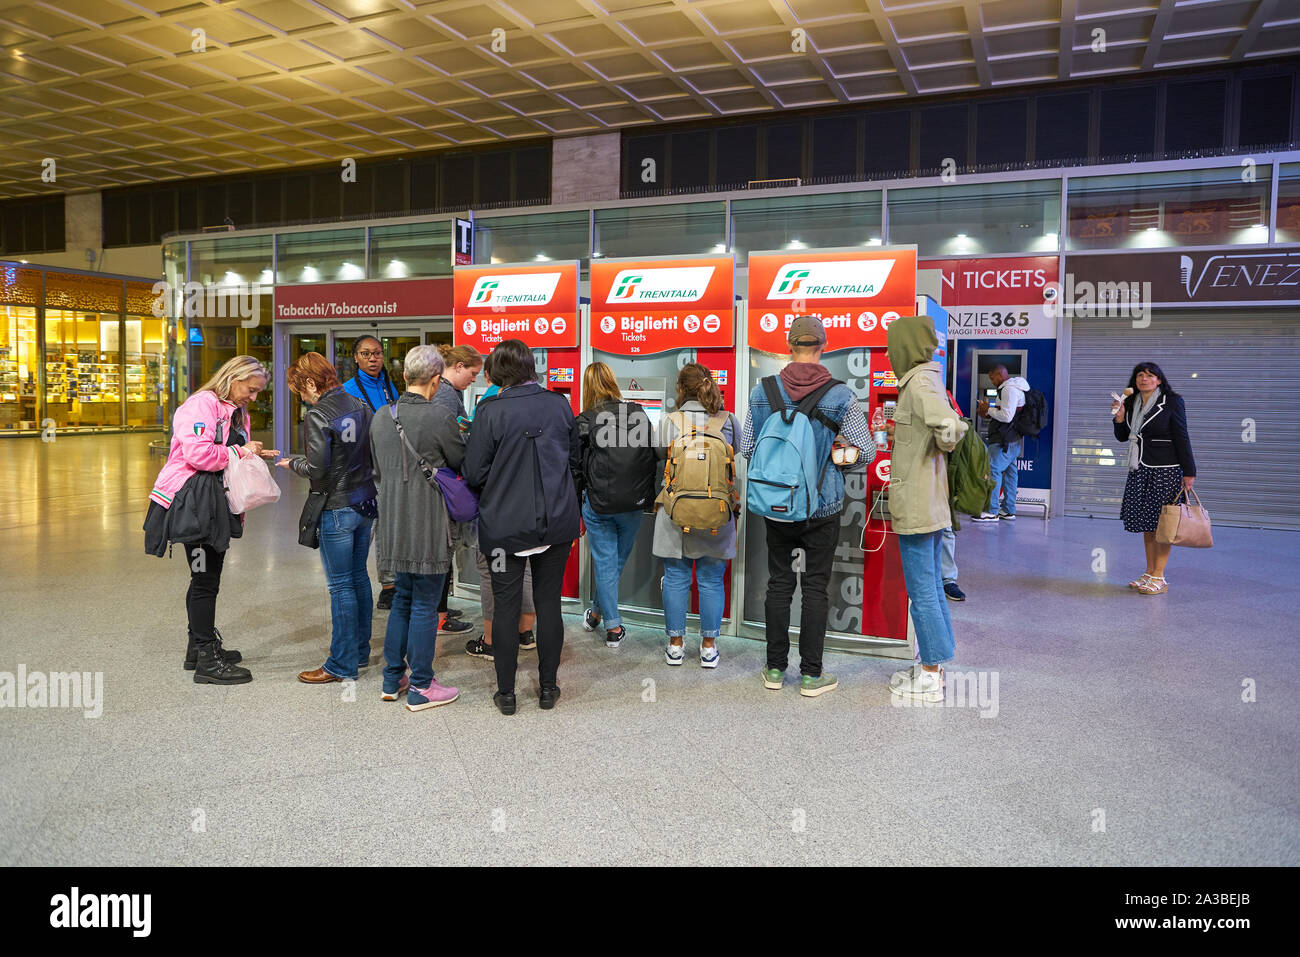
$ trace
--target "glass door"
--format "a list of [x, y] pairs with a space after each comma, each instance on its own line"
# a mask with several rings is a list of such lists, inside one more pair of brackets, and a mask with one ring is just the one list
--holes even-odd
[[[418, 327], [407, 329], [387, 329], [378, 334], [363, 326], [359, 328], [336, 329], [333, 334], [334, 364], [341, 381], [346, 382], [357, 374], [357, 341], [369, 335], [379, 338], [381, 344], [382, 368], [398, 392], [404, 391], [405, 385], [401, 367], [408, 351], [422, 342], [421, 332]], [[369, 347], [361, 350], [367, 352], [373, 351], [374, 343], [370, 342]]]
[[[324, 356], [328, 356], [328, 332], [324, 330], [291, 333], [288, 338], [287, 362], [277, 378], [281, 378], [289, 365], [308, 352], [316, 352]], [[284, 393], [288, 401], [288, 451], [292, 454], [303, 454], [302, 421], [308, 406], [300, 400], [297, 395], [286, 387]]]
[[[275, 369], [275, 385], [283, 386], [286, 369], [303, 354], [314, 351], [330, 360], [344, 384], [358, 372], [357, 342], [363, 337], [372, 336], [379, 338], [380, 346], [376, 351], [373, 341], [363, 345], [362, 352], [382, 354], [361, 356], [377, 369], [382, 368], [399, 393], [406, 389], [402, 368], [406, 354], [417, 345], [450, 343], [452, 338], [451, 323], [449, 318], [421, 319], [376, 331], [366, 322], [329, 328], [300, 325], [279, 326], [283, 337], [280, 341], [282, 365]], [[278, 447], [293, 454], [302, 454], [301, 425], [307, 406], [285, 387], [283, 404], [277, 406], [285, 416], [285, 431], [276, 426]]]

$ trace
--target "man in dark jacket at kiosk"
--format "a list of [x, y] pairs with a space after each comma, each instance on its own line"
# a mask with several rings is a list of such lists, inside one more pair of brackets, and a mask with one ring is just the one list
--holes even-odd
[[525, 565], [531, 568], [536, 614], [541, 708], [553, 708], [560, 694], [557, 679], [564, 629], [560, 604], [563, 577], [572, 543], [579, 535], [579, 495], [574, 481], [580, 470], [580, 443], [576, 422], [566, 397], [544, 390], [537, 382], [532, 353], [521, 340], [506, 340], [493, 351], [493, 380], [502, 391], [477, 411], [464, 464], [464, 478], [479, 494], [479, 546], [488, 561], [496, 606], [492, 639], [498, 688], [493, 700], [504, 715], [516, 710], [515, 687], [519, 637], [515, 626], [519, 618]]

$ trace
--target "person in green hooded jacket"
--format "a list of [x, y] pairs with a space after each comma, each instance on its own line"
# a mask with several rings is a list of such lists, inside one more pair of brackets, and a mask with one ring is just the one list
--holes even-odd
[[968, 427], [948, 404], [939, 363], [933, 360], [939, 341], [932, 320], [923, 316], [896, 318], [887, 331], [889, 365], [898, 379], [899, 396], [894, 418], [894, 444], [890, 465], [889, 508], [893, 530], [897, 535], [920, 662], [891, 676], [891, 692], [901, 697], [941, 702], [944, 692], [943, 663], [952, 660], [955, 652], [955, 637], [943, 587], [942, 558], [942, 532], [951, 525], [946, 453], [954, 449]]

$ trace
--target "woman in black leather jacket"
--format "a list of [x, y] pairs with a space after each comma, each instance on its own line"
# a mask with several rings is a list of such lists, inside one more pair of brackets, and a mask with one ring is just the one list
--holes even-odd
[[299, 681], [315, 684], [357, 679], [358, 669], [369, 664], [373, 607], [371, 587], [366, 565], [376, 511], [376, 488], [373, 478], [369, 434], [372, 414], [366, 405], [344, 390], [333, 366], [321, 355], [310, 351], [295, 361], [287, 371], [288, 387], [312, 406], [303, 420], [305, 454], [281, 460], [278, 464], [310, 480], [312, 493], [326, 495], [319, 531], [320, 551], [330, 594], [332, 629], [330, 654], [322, 667], [300, 673]]

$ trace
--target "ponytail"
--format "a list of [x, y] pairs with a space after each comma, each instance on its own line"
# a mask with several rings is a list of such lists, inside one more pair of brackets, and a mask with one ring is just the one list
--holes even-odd
[[719, 389], [709, 369], [698, 363], [690, 363], [682, 368], [677, 381], [677, 405], [679, 409], [688, 401], [697, 400], [712, 417], [723, 409], [723, 400]]

